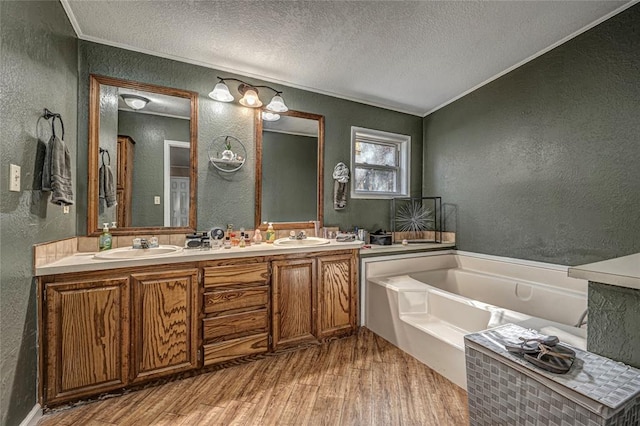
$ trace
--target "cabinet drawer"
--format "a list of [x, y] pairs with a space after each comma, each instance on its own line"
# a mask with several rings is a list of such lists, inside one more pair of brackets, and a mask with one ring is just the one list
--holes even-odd
[[204, 365], [206, 366], [249, 355], [267, 352], [268, 348], [268, 333], [262, 333], [260, 334], [239, 338], [223, 342], [204, 345]]
[[269, 278], [269, 272], [268, 263], [257, 263], [253, 264], [245, 264], [214, 267], [208, 267], [204, 268], [204, 287], [210, 287], [247, 283], [267, 283]]
[[224, 311], [237, 310], [252, 310], [258, 308], [266, 307], [268, 303], [268, 295], [269, 287], [265, 285], [264, 286], [248, 287], [236, 289], [220, 290], [204, 293], [204, 312], [207, 314], [219, 313]]
[[268, 317], [266, 308], [253, 311], [211, 318], [207, 318], [203, 320], [204, 336], [205, 340], [227, 337], [233, 337], [240, 334], [249, 333], [259, 333], [268, 331]]

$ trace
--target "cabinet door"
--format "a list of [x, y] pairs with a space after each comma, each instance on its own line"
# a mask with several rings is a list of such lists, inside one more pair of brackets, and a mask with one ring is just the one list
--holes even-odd
[[46, 328], [44, 335], [47, 357], [44, 395], [48, 404], [104, 392], [122, 387], [128, 383], [129, 315], [129, 281], [127, 277], [120, 278], [88, 280], [72, 282], [47, 284], [45, 290], [45, 308]]
[[197, 354], [199, 342], [198, 333], [199, 310], [198, 305], [198, 270], [194, 269], [138, 274], [133, 274], [131, 282], [133, 298], [132, 337], [132, 378], [134, 382], [162, 376], [192, 369], [198, 367]]
[[337, 255], [318, 258], [318, 315], [319, 337], [323, 338], [351, 333], [356, 328], [357, 306], [355, 263], [352, 255]]
[[272, 298], [273, 320], [273, 346], [275, 350], [287, 346], [293, 346], [297, 344], [316, 340], [316, 313], [314, 308], [316, 295], [315, 259], [305, 259], [304, 260], [274, 261], [272, 265]]

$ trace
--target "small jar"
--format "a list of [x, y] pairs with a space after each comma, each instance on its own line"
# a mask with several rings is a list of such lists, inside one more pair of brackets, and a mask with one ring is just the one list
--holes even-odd
[[209, 238], [207, 237], [202, 237], [201, 239], [201, 243], [200, 250], [206, 251], [211, 249], [211, 242]]

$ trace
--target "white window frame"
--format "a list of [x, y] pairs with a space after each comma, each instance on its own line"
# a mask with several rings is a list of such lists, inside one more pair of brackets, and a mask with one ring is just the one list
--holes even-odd
[[[400, 197], [409, 197], [410, 189], [410, 164], [411, 136], [366, 128], [351, 126], [351, 162], [350, 197], [356, 199], [390, 199]], [[398, 190], [394, 192], [384, 192], [360, 190], [356, 190], [355, 171], [356, 167], [369, 165], [356, 163], [355, 159], [356, 155], [355, 146], [357, 140], [364, 140], [368, 142], [384, 144], [391, 144], [396, 145], [398, 160], [398, 167], [375, 166], [375, 168], [380, 169], [398, 170], [397, 178], [398, 180]]]

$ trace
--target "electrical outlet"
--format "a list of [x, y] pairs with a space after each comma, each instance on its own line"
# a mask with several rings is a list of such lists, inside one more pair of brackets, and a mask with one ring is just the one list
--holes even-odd
[[160, 196], [154, 196], [154, 203], [155, 205], [159, 205], [160, 203]]
[[10, 186], [9, 190], [11, 191], [18, 192], [20, 191], [21, 179], [21, 167], [13, 164], [10, 164]]
[[63, 214], [68, 214], [70, 211], [70, 207], [68, 205], [64, 205], [66, 206], [63, 206]]

